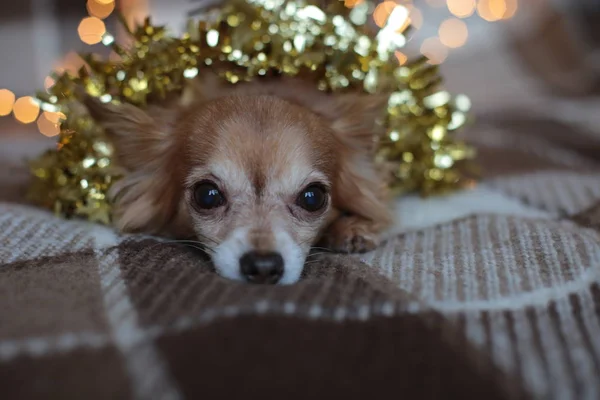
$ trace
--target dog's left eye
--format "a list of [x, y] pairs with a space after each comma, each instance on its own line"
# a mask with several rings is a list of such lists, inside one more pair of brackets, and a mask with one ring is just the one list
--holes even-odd
[[309, 186], [300, 193], [296, 201], [297, 205], [310, 212], [315, 212], [320, 210], [326, 205], [327, 197], [325, 190], [319, 185], [314, 184]]
[[194, 200], [198, 206], [204, 209], [211, 209], [219, 207], [223, 205], [225, 201], [224, 197], [221, 193], [218, 188], [214, 183], [210, 182], [204, 182], [197, 184], [194, 188]]

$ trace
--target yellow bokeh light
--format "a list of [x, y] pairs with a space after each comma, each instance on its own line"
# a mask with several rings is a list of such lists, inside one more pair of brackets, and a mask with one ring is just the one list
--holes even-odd
[[506, 10], [502, 18], [505, 19], [509, 19], [513, 17], [516, 13], [518, 9], [518, 1], [516, 0], [506, 0]]
[[505, 0], [480, 0], [477, 7], [477, 11], [481, 18], [485, 20], [490, 22], [497, 21], [503, 18], [507, 10], [507, 5]]
[[33, 97], [26, 96], [24, 97], [18, 98], [14, 104], [13, 111], [14, 117], [20, 122], [25, 124], [34, 122], [38, 116], [40, 108], [38, 104]]
[[102, 4], [107, 4], [112, 3], [115, 1], [113, 0], [95, 0], [97, 3]]
[[4, 116], [8, 115], [12, 112], [15, 101], [15, 96], [13, 92], [7, 89], [0, 89], [0, 116]]
[[100, 2], [99, 0], [88, 0], [86, 6], [88, 13], [92, 16], [103, 19], [107, 17], [114, 11], [115, 5], [114, 0], [107, 3]]
[[506, 0], [488, 0], [489, 8], [492, 14], [496, 17], [503, 18], [507, 10], [507, 7]]
[[440, 38], [441, 43], [450, 48], [457, 48], [462, 46], [466, 43], [468, 36], [468, 29], [466, 24], [461, 20], [454, 18], [449, 18], [440, 25], [438, 33]]
[[447, 5], [448, 9], [451, 13], [457, 17], [461, 18], [465, 18], [470, 16], [474, 13], [477, 6], [476, 0], [447, 0]]
[[386, 22], [386, 27], [392, 29], [397, 33], [402, 33], [411, 25], [412, 21], [411, 21], [409, 8], [405, 6], [398, 6], [392, 10], [391, 14], [388, 18]]
[[88, 17], [83, 19], [78, 26], [78, 33], [80, 38], [84, 43], [92, 45], [98, 43], [102, 40], [102, 37], [106, 31], [105, 23], [100, 19], [96, 17]]
[[353, 8], [362, 3], [365, 0], [344, 0], [344, 5], [349, 8]]
[[66, 115], [60, 112], [51, 112], [45, 111], [43, 114], [45, 118], [49, 121], [53, 123], [58, 124], [66, 119]]
[[438, 37], [433, 37], [424, 40], [422, 44], [420, 49], [421, 53], [429, 59], [429, 64], [440, 64], [447, 58], [448, 54], [448, 50], [441, 42]]
[[38, 117], [37, 122], [38, 130], [44, 135], [48, 137], [57, 136], [60, 132], [60, 122], [62, 119], [62, 113], [56, 113], [44, 112]]
[[373, 13], [373, 17], [374, 21], [379, 27], [383, 27], [392, 12], [397, 5], [394, 1], [384, 1], [378, 5], [375, 9]]
[[405, 54], [399, 51], [395, 51], [395, 57], [397, 58], [399, 65], [403, 65], [407, 62], [408, 58]]

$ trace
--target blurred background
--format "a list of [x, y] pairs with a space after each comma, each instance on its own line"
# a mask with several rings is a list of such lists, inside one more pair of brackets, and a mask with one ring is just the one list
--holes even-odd
[[[395, 54], [400, 62], [420, 54], [426, 55], [432, 64], [440, 64], [446, 87], [454, 93], [465, 93], [471, 98], [475, 116], [503, 116], [512, 121], [518, 114], [545, 118], [600, 134], [600, 0], [395, 0], [380, 2], [373, 10], [373, 24], [382, 27], [395, 7], [405, 7], [409, 9], [412, 28], [408, 45]], [[77, 70], [83, 63], [75, 54], [82, 51], [99, 53], [109, 56], [102, 40], [123, 40], [125, 35], [117, 29], [117, 13], [121, 12], [130, 24], [149, 15], [157, 22], [166, 24], [175, 32], [182, 29], [186, 20], [201, 4], [192, 0], [21, 0], [3, 2], [0, 6], [0, 160], [9, 165], [22, 165], [21, 160], [53, 145], [58, 132], [57, 115], [40, 111], [30, 97], [38, 90], [53, 84], [50, 71]], [[22, 173], [12, 168], [2, 168], [3, 179], [19, 179]], [[345, 0], [346, 6], [353, 7], [364, 0]]]

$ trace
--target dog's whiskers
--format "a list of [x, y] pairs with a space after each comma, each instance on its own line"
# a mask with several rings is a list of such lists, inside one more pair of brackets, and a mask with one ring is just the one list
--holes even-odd
[[305, 262], [304, 264], [305, 266], [317, 263], [323, 261], [319, 259], [316, 260], [310, 260]]
[[331, 254], [328, 252], [318, 252], [314, 253], [311, 253], [307, 255], [307, 259], [309, 257], [313, 257], [322, 255], [327, 254]]
[[323, 247], [312, 246], [310, 249], [311, 250], [323, 250], [327, 252], [331, 252], [331, 249]]
[[191, 240], [170, 240], [168, 241], [161, 241], [149, 247], [148, 249], [151, 249], [157, 246], [163, 245], [167, 245], [172, 244], [181, 245], [197, 249], [203, 252], [211, 255], [214, 254], [214, 250], [203, 242]]
[[194, 245], [182, 243], [182, 245], [196, 249], [197, 249], [203, 252], [210, 253], [210, 251], [205, 247], [194, 246]]
[[206, 244], [202, 241], [208, 242], [214, 244], [219, 244], [219, 242], [218, 241], [207, 236], [198, 234], [198, 238], [201, 240], [185, 239], [177, 240], [173, 240], [170, 242], [185, 242], [199, 244], [205, 245]]

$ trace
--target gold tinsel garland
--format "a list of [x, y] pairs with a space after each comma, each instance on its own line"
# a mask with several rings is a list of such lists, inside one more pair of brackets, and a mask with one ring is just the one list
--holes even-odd
[[[475, 155], [472, 148], [454, 137], [454, 132], [466, 124], [469, 101], [464, 95], [453, 97], [439, 87], [441, 80], [437, 68], [420, 59], [403, 66], [398, 65], [393, 52], [405, 44], [407, 16], [405, 7], [396, 7], [384, 28], [375, 35], [370, 31], [367, 21], [373, 5], [366, 1], [351, 9], [336, 0], [324, 8], [303, 0], [230, 0], [224, 5], [208, 11], [201, 19], [190, 22], [186, 33], [179, 37], [170, 36], [164, 27], [152, 25], [149, 20], [130, 33], [133, 44], [125, 49], [114, 43], [108, 43], [120, 61], [101, 60], [92, 55], [82, 55], [86, 65], [77, 75], [65, 74], [56, 77], [56, 84], [46, 93], [37, 94], [43, 110], [63, 113], [66, 117], [61, 126], [57, 149], [47, 152], [31, 162], [34, 178], [30, 191], [30, 199], [65, 217], [82, 217], [94, 222], [111, 223], [111, 209], [107, 194], [112, 183], [119, 178], [112, 160], [113, 149], [101, 130], [85, 112], [77, 101], [75, 88], [79, 86], [105, 102], [129, 102], [142, 107], [180, 93], [187, 79], [192, 79], [209, 67], [232, 84], [265, 76], [288, 75], [310, 80], [321, 90], [332, 92], [361, 89], [369, 93], [393, 90], [384, 122], [387, 132], [378, 142], [377, 160], [390, 168], [391, 186], [396, 192], [417, 191], [424, 195], [435, 194], [472, 184], [472, 180], [463, 173]], [[103, 42], [111, 42], [113, 37], [106, 35]]]

